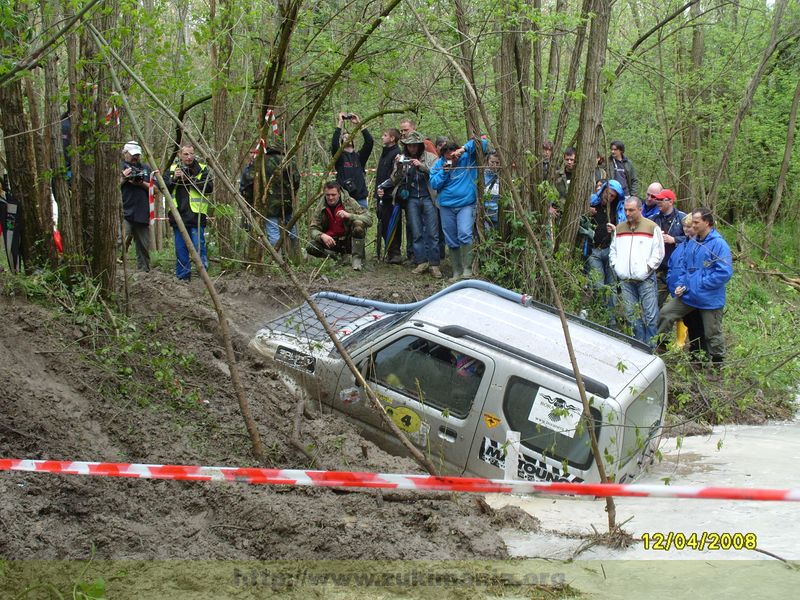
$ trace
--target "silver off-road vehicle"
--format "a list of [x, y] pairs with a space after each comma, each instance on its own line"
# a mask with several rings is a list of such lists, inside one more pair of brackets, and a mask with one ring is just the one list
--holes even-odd
[[[508, 431], [519, 432], [521, 441], [517, 477], [530, 480], [599, 481], [590, 445], [588, 430], [559, 319], [554, 309], [514, 292], [480, 281], [461, 281], [419, 303], [396, 305], [329, 292], [318, 293], [314, 298], [341, 341], [398, 426], [446, 473], [495, 478], [503, 478]], [[607, 470], [618, 482], [631, 481], [653, 458], [660, 436], [666, 408], [666, 376], [663, 362], [638, 341], [571, 315], [568, 326], [591, 406], [591, 418]], [[367, 437], [400, 454], [404, 450], [369, 403], [307, 303], [267, 323], [252, 340], [251, 348], [268, 359], [309, 397], [356, 420]]]

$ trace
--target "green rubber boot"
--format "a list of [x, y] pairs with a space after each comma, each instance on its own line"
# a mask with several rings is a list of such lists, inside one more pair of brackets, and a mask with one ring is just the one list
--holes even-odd
[[473, 262], [473, 246], [470, 242], [470, 244], [465, 245], [460, 248], [462, 256], [463, 266], [463, 279], [471, 279], [474, 275], [472, 270]]
[[454, 249], [450, 249], [450, 259], [453, 269], [453, 275], [449, 281], [451, 282], [455, 282], [462, 278], [463, 272], [462, 257], [461, 252], [461, 248], [456, 248]]

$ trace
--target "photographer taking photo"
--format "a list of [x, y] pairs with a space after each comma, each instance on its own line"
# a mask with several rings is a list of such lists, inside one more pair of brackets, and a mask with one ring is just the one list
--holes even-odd
[[121, 164], [120, 186], [122, 195], [125, 232], [125, 247], [127, 248], [129, 238], [133, 238], [135, 244], [137, 260], [137, 268], [141, 271], [148, 272], [150, 268], [149, 194], [148, 183], [152, 171], [148, 165], [141, 162], [142, 149], [136, 141], [130, 141], [123, 146], [123, 160]]
[[342, 149], [335, 163], [335, 168], [337, 173], [336, 180], [348, 194], [352, 198], [364, 209], [368, 209], [368, 190], [365, 177], [365, 166], [372, 152], [374, 141], [367, 129], [361, 129], [364, 142], [361, 148], [357, 152], [351, 135], [343, 130], [345, 123], [349, 122], [358, 127], [361, 121], [358, 115], [341, 111], [338, 115], [338, 125], [333, 132], [331, 148], [332, 155], [335, 157], [341, 145]]
[[[182, 145], [178, 156], [179, 161], [172, 165], [164, 177], [166, 185], [173, 195], [180, 216], [199, 255], [204, 267], [208, 269], [208, 264], [204, 234], [209, 208], [209, 197], [213, 190], [213, 182], [207, 165], [198, 161], [195, 157], [194, 147], [190, 145]], [[173, 229], [176, 257], [176, 278], [187, 281], [191, 279], [191, 262], [188, 248], [171, 214], [168, 219]]]

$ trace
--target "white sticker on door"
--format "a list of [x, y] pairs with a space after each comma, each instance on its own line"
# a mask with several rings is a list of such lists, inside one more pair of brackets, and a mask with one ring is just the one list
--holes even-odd
[[564, 397], [553, 391], [540, 387], [533, 402], [528, 420], [569, 437], [573, 438], [582, 413], [582, 405], [580, 401]]

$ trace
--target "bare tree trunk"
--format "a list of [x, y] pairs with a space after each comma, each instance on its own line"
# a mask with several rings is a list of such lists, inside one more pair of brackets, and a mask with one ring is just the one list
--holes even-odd
[[[681, 92], [679, 98], [681, 105], [680, 113], [685, 119], [682, 136], [683, 144], [681, 159], [680, 177], [678, 181], [678, 199], [685, 202], [692, 201], [703, 205], [703, 174], [700, 128], [697, 113], [694, 107], [699, 98], [693, 90], [698, 88], [693, 83], [698, 80], [702, 67], [704, 55], [704, 29], [699, 20], [701, 8], [700, 3], [691, 5], [690, 16], [693, 23], [691, 48], [689, 62], [682, 57], [678, 57], [678, 65], [682, 66], [688, 62], [683, 74]], [[683, 208], [689, 205], [684, 203]]]
[[[67, 57], [67, 76], [69, 89], [68, 112], [70, 119], [70, 142], [68, 150], [71, 174], [70, 191], [66, 199], [60, 206], [60, 215], [62, 239], [64, 247], [66, 253], [82, 256], [84, 252], [84, 238], [82, 229], [83, 219], [82, 203], [81, 168], [78, 152], [81, 136], [79, 125], [81, 121], [82, 104], [79, 99], [78, 86], [78, 36], [77, 32], [71, 32], [66, 39]], [[71, 16], [72, 10], [66, 5], [64, 9], [65, 16]]]
[[[473, 45], [469, 37], [469, 26], [463, 0], [454, 0], [455, 12], [459, 46], [460, 65], [469, 79], [471, 84], [474, 85], [473, 59]], [[468, 138], [480, 135], [480, 118], [477, 108], [466, 87], [462, 86], [462, 95], [465, 111], [465, 123]]]
[[[581, 21], [576, 31], [576, 39], [572, 50], [570, 64], [557, 124], [556, 133], [554, 139], [554, 147], [556, 151], [561, 151], [572, 105], [572, 93], [576, 90], [578, 73], [580, 66], [591, 4], [591, 0], [583, 0], [580, 16]], [[592, 149], [592, 160], [596, 160]]]
[[[44, 164], [45, 171], [52, 173], [52, 187], [59, 209], [59, 217], [62, 221], [63, 207], [69, 203], [69, 188], [67, 183], [64, 157], [62, 145], [60, 121], [61, 109], [58, 103], [59, 94], [57, 56], [54, 52], [44, 63], [45, 85], [44, 103], [45, 109], [45, 125], [44, 145], [45, 149]], [[49, 28], [55, 25], [59, 11], [57, 2], [51, 1], [41, 5], [44, 28]]]
[[33, 136], [24, 106], [21, 79], [16, 79], [0, 87], [0, 125], [3, 131], [10, 186], [13, 194], [18, 201], [24, 227], [24, 232], [21, 243], [21, 255], [26, 271], [38, 266], [44, 266], [50, 262], [54, 251], [52, 241], [52, 229], [44, 222], [41, 207], [43, 200], [40, 196], [40, 191], [36, 184], [38, 175]]
[[[94, 42], [87, 40], [88, 58], [99, 61], [96, 65], [96, 87], [94, 125], [98, 131], [103, 130], [103, 136], [95, 135], [93, 140], [94, 174], [94, 200], [91, 266], [93, 275], [98, 278], [104, 294], [109, 295], [113, 293], [116, 270], [116, 244], [120, 231], [120, 216], [121, 196], [119, 184], [120, 128], [114, 115], [107, 119], [109, 109], [116, 108], [121, 110], [121, 106], [115, 106], [111, 100], [113, 89], [107, 65], [103, 61]], [[98, 18], [98, 28], [102, 31], [112, 30], [116, 23], [117, 13], [113, 6], [109, 6], [108, 13]], [[101, 137], [110, 143], [99, 143]]]
[[[547, 97], [546, 107], [543, 113], [543, 119], [541, 127], [544, 137], [549, 138], [550, 132], [550, 128], [553, 115], [550, 108], [554, 105], [558, 88], [560, 70], [561, 48], [561, 42], [564, 35], [560, 28], [552, 32], [550, 39], [550, 46], [547, 77], [546, 81]], [[566, 0], [557, 0], [555, 11], [556, 14], [563, 14], [566, 10]], [[561, 148], [556, 146], [553, 153], [561, 153]]]
[[707, 204], [712, 210], [716, 209], [719, 186], [725, 172], [742, 123], [750, 108], [756, 90], [767, 67], [769, 61], [776, 49], [780, 40], [779, 33], [781, 21], [789, 0], [778, 0], [776, 4], [769, 42], [765, 48], [760, 62], [749, 82], [734, 119], [729, 138], [709, 190]]
[[30, 126], [36, 160], [35, 170], [37, 174], [36, 183], [40, 203], [39, 207], [42, 224], [49, 225], [52, 221], [52, 209], [50, 199], [50, 182], [44, 177], [38, 175], [44, 172], [43, 162], [45, 155], [42, 121], [40, 115], [40, 107], [39, 94], [35, 87], [32, 73], [27, 73], [24, 78]]
[[[257, 124], [260, 138], [266, 139], [271, 134], [270, 125], [264, 119], [267, 109], [275, 109], [288, 64], [291, 38], [298, 24], [298, 14], [304, 0], [280, 0], [278, 15], [279, 20], [277, 33], [269, 55], [267, 72], [264, 78], [264, 86], [261, 92], [261, 99], [258, 105]], [[268, 183], [265, 178], [263, 153], [258, 153], [254, 167], [256, 175], [254, 179], [254, 201], [255, 207], [259, 214], [264, 214], [268, 203]], [[251, 262], [260, 263], [263, 257], [263, 250], [257, 238], [253, 237], [248, 248], [248, 257]]]
[[[214, 70], [212, 89], [212, 105], [214, 136], [214, 150], [221, 163], [230, 170], [235, 166], [235, 149], [231, 147], [231, 139], [232, 128], [228, 108], [228, 83], [231, 79], [231, 60], [233, 44], [233, 4], [228, 0], [219, 0], [219, 11], [217, 11], [217, 0], [210, 0], [210, 20], [215, 33], [210, 50], [211, 60]], [[215, 226], [220, 254], [227, 257], [234, 256], [233, 223], [236, 212], [234, 200], [225, 187], [215, 191], [215, 202], [218, 206], [216, 212]]]
[[[536, 158], [534, 171], [536, 183], [543, 181], [545, 177], [541, 154], [544, 141], [543, 120], [542, 75], [542, 56], [541, 29], [539, 23], [541, 16], [541, 0], [533, 0], [533, 10], [534, 16], [533, 28], [533, 88], [535, 93], [533, 100], [534, 120], [533, 153]], [[542, 213], [542, 198], [537, 184], [533, 188], [533, 203], [531, 207], [537, 213]], [[556, 161], [556, 155], [551, 156], [548, 174], [552, 180]]]
[[596, 158], [598, 131], [602, 116], [602, 93], [600, 87], [600, 80], [605, 60], [610, 18], [610, 0], [591, 0], [590, 12], [594, 14], [589, 35], [583, 90], [584, 98], [581, 108], [577, 138], [577, 158], [574, 178], [569, 190], [562, 215], [556, 245], [556, 251], [563, 245], [569, 248], [574, 246], [580, 217], [586, 211], [587, 201], [594, 187], [594, 170], [596, 166]]
[[768, 254], [772, 239], [772, 235], [774, 223], [781, 204], [783, 192], [785, 187], [786, 179], [792, 155], [796, 128], [798, 109], [800, 102], [800, 81], [798, 81], [795, 91], [790, 113], [789, 121], [787, 129], [787, 135], [783, 159], [781, 166], [777, 183], [771, 204], [769, 208], [765, 230], [765, 236], [763, 248], [763, 252], [765, 256]]
[[[18, 202], [24, 230], [21, 242], [21, 255], [26, 271], [35, 267], [44, 266], [56, 259], [52, 238], [52, 228], [49, 221], [45, 222], [45, 215], [50, 213], [49, 197], [45, 213], [41, 188], [36, 184], [39, 180], [35, 147], [35, 137], [30, 120], [30, 113], [26, 111], [23, 96], [23, 80], [18, 77], [0, 86], [0, 127], [3, 131], [9, 180], [11, 191]], [[8, 23], [5, 33], [0, 36], [0, 54], [13, 56], [16, 49], [10, 47], [16, 40], [25, 39], [24, 31], [29, 24], [22, 17], [15, 22]], [[14, 7], [18, 14], [24, 15], [26, 11], [15, 3]], [[28, 88], [32, 95], [32, 88], [27, 80]], [[36, 112], [35, 102], [30, 108]]]

